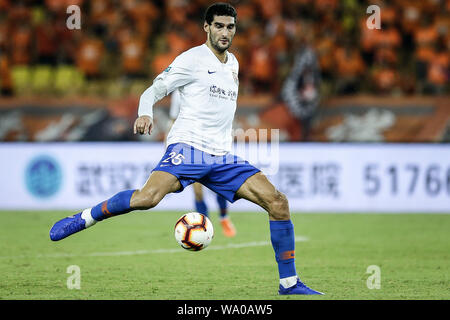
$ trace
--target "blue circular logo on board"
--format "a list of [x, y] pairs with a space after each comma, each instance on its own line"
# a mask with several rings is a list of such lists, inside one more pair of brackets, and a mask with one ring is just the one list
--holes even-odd
[[49, 156], [39, 156], [32, 159], [26, 169], [25, 176], [27, 188], [31, 194], [39, 198], [47, 198], [52, 196], [58, 192], [61, 186], [62, 178], [62, 171], [57, 161], [53, 158]]

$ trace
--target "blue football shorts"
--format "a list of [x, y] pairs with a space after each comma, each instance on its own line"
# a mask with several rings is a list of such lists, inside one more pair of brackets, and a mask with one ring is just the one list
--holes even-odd
[[221, 156], [217, 156], [204, 152], [184, 143], [176, 143], [168, 146], [164, 155], [158, 164], [152, 171], [165, 171], [177, 177], [182, 187], [175, 192], [182, 192], [184, 188], [193, 183], [198, 182], [220, 195], [232, 203], [239, 199], [235, 195], [237, 191], [246, 180], [253, 175], [261, 171], [253, 166], [247, 161], [235, 155], [229, 154]]

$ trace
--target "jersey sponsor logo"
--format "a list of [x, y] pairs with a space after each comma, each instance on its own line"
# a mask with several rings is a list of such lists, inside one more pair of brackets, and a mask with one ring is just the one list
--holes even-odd
[[218, 72], [216, 71], [212, 71], [208, 70], [208, 74], [212, 74]]
[[25, 171], [25, 181], [28, 191], [34, 196], [38, 198], [47, 198], [52, 196], [59, 191], [62, 183], [62, 171], [58, 162], [52, 157], [46, 155], [42, 155], [32, 159], [29, 163]]
[[167, 67], [164, 71], [165, 72], [169, 72], [171, 70], [171, 66]]
[[213, 86], [210, 86], [210, 96], [213, 97], [221, 99], [231, 100], [232, 101], [236, 101], [237, 99], [237, 92], [233, 90], [226, 90], [215, 85], [211, 85]]

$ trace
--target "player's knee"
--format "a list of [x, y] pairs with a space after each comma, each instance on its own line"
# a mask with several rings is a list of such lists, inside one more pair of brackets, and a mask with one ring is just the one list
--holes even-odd
[[144, 210], [150, 209], [154, 207], [160, 202], [161, 198], [158, 193], [157, 190], [151, 189], [144, 190], [142, 189], [134, 193], [130, 203], [131, 207], [139, 209]]
[[287, 197], [282, 193], [277, 190], [273, 196], [270, 202], [269, 209], [270, 207], [269, 214], [272, 220], [290, 220], [289, 206]]

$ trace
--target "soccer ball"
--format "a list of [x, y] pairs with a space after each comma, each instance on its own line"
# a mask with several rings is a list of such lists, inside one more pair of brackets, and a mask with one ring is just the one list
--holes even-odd
[[197, 212], [192, 212], [184, 214], [176, 223], [174, 230], [175, 238], [180, 245], [185, 249], [193, 251], [198, 251], [203, 249], [207, 247], [211, 242], [214, 235], [213, 225], [209, 219], [205, 216]]

